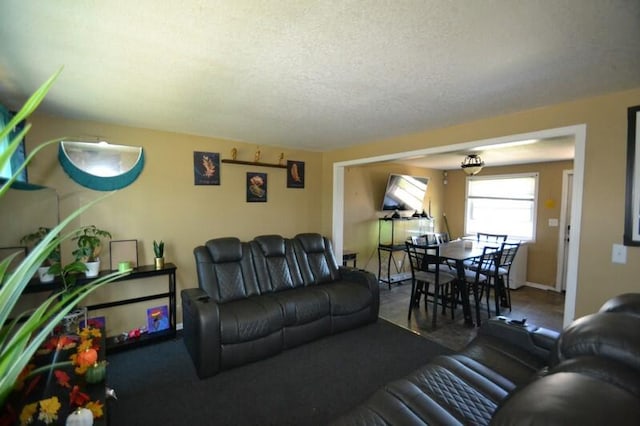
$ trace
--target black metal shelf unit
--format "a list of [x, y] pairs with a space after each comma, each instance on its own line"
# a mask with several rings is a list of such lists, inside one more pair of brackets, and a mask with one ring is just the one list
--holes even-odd
[[[425, 219], [418, 217], [400, 217], [398, 218], [379, 218], [379, 241], [377, 253], [378, 253], [378, 278], [379, 282], [387, 284], [391, 288], [391, 283], [398, 283], [406, 280], [411, 279], [411, 272], [402, 272], [402, 266], [405, 260], [405, 245], [403, 240], [401, 243], [396, 243], [396, 223]], [[388, 240], [383, 238], [383, 227], [390, 226], [390, 237]], [[386, 275], [382, 275], [383, 269], [383, 258], [386, 254]], [[396, 273], [391, 273], [392, 268], [391, 265], [393, 263]], [[401, 259], [395, 259], [401, 251]]]
[[[163, 298], [169, 298], [169, 329], [158, 332], [142, 334], [140, 337], [124, 340], [115, 336], [107, 337], [106, 344], [108, 354], [157, 341], [175, 338], [177, 334], [176, 327], [176, 265], [167, 262], [163, 268], [156, 269], [154, 265], [146, 265], [135, 268], [128, 274], [106, 285], [111, 285], [125, 281], [160, 276], [168, 276], [168, 291], [160, 293], [97, 304], [87, 306], [88, 311], [119, 306]], [[63, 288], [63, 283], [59, 280], [49, 283], [42, 283], [34, 278], [25, 289], [25, 293], [52, 292]], [[77, 279], [77, 284], [85, 284], [97, 279], [81, 277]], [[104, 276], [115, 271], [100, 271], [99, 276]]]

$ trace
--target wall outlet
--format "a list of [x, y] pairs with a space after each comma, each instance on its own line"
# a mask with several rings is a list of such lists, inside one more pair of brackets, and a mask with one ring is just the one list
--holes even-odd
[[626, 264], [627, 258], [627, 250], [626, 246], [619, 244], [613, 244], [612, 251], [612, 263], [625, 264]]

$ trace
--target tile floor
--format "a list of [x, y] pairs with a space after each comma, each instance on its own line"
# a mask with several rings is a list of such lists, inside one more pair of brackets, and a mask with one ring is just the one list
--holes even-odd
[[[459, 350], [475, 337], [477, 329], [466, 327], [463, 323], [462, 307], [458, 307], [455, 313], [455, 319], [451, 320], [449, 311], [443, 316], [439, 311], [435, 330], [431, 325], [431, 303], [426, 313], [422, 301], [419, 308], [414, 308], [411, 320], [407, 320], [409, 295], [411, 290], [411, 285], [409, 281], [405, 281], [400, 284], [393, 284], [390, 290], [386, 284], [380, 286], [380, 317], [398, 325], [412, 330], [455, 350]], [[512, 312], [505, 308], [500, 314], [516, 319], [527, 318], [528, 323], [555, 330], [561, 330], [562, 326], [564, 303], [564, 294], [528, 287], [522, 287], [516, 290], [511, 290], [512, 304]], [[482, 319], [487, 318], [486, 304], [482, 304]]]

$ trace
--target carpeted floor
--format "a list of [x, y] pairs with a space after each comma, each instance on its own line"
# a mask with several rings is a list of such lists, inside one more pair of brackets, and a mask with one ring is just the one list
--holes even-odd
[[204, 380], [199, 380], [181, 339], [160, 343], [110, 356], [107, 385], [115, 389], [118, 400], [109, 402], [108, 413], [110, 424], [120, 426], [147, 425], [317, 425], [324, 424], [363, 401], [373, 392], [386, 383], [409, 373], [438, 355], [452, 353], [447, 348], [409, 331], [381, 319], [377, 323], [325, 338], [284, 352], [274, 357], [224, 372]]

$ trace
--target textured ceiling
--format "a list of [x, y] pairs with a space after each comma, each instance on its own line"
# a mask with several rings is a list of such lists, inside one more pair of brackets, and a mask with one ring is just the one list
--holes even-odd
[[614, 91], [640, 87], [640, 0], [486, 0], [482, 1], [406, 0], [369, 1], [235, 0], [220, 1], [94, 0], [1, 0], [0, 5], [0, 102], [17, 108], [34, 89], [62, 65], [65, 70], [41, 108], [47, 113], [74, 118], [289, 147], [322, 151]]

